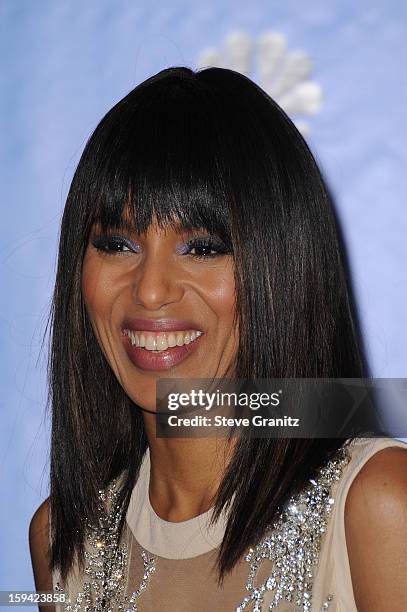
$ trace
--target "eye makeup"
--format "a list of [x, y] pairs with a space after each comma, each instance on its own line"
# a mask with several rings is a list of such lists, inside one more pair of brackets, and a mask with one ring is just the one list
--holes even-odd
[[137, 246], [131, 241], [125, 237], [113, 234], [95, 235], [91, 240], [92, 246], [98, 251], [104, 254], [110, 255], [137, 252]]
[[[204, 237], [196, 236], [177, 246], [175, 250], [178, 254], [183, 255], [189, 254], [197, 258], [215, 257], [221, 255], [227, 254], [229, 251], [222, 241], [213, 237]], [[193, 250], [205, 251], [205, 254], [192, 253]]]
[[[216, 257], [223, 255], [230, 254], [230, 251], [220, 238], [216, 236], [210, 235], [207, 232], [195, 230], [181, 233], [182, 242], [177, 244], [174, 251], [181, 256], [188, 255], [196, 259], [206, 259]], [[140, 246], [126, 236], [115, 233], [111, 230], [108, 230], [104, 233], [95, 232], [91, 239], [91, 243], [95, 249], [102, 254], [111, 255], [119, 255], [138, 254], [140, 251]]]

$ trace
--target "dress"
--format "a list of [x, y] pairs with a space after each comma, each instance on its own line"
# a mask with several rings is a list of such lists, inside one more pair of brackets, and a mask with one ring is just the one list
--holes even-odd
[[[407, 443], [389, 438], [360, 438], [352, 441], [337, 453], [336, 457], [320, 471], [299, 496], [293, 497], [287, 506], [284, 517], [266, 535], [262, 542], [238, 562], [221, 587], [216, 583], [215, 563], [217, 551], [222, 539], [226, 523], [226, 514], [213, 526], [209, 526], [212, 509], [188, 521], [175, 523], [166, 521], [157, 516], [150, 504], [148, 492], [150, 467], [148, 450], [143, 460], [138, 481], [133, 489], [122, 540], [123, 552], [110, 577], [113, 587], [120, 583], [123, 595], [135, 593], [132, 606], [127, 602], [122, 609], [157, 612], [163, 610], [173, 612], [244, 611], [266, 612], [271, 604], [280, 612], [306, 611], [357, 612], [353, 592], [345, 538], [344, 513], [346, 497], [353, 480], [366, 462], [377, 452], [387, 447], [401, 447], [407, 449]], [[96, 533], [94, 541], [90, 538], [87, 548], [93, 560], [89, 564], [91, 578], [78, 575], [74, 569], [70, 574], [67, 585], [63, 585], [57, 572], [53, 573], [53, 588], [64, 587], [74, 605], [78, 591], [84, 593], [83, 582], [99, 584], [103, 581], [99, 557], [100, 533]], [[119, 596], [113, 600], [117, 606], [121, 600]], [[73, 605], [65, 611], [76, 610]]]

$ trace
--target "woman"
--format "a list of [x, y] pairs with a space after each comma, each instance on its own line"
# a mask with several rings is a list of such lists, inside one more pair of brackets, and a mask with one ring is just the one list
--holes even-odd
[[84, 609], [88, 597], [97, 610], [107, 607], [146, 610], [267, 610], [270, 604], [284, 610], [388, 611], [407, 610], [407, 453], [403, 443], [390, 439], [281, 439], [230, 437], [165, 438], [155, 436], [156, 384], [159, 379], [368, 377], [368, 373], [332, 207], [315, 160], [297, 129], [276, 103], [248, 78], [227, 69], [211, 68], [197, 72], [183, 67], [164, 70], [139, 85], [106, 114], [87, 143], [70, 188], [62, 222], [57, 278], [53, 303], [50, 381], [52, 410], [51, 495], [38, 509], [30, 524], [30, 544], [37, 590], [65, 587], [74, 609]]

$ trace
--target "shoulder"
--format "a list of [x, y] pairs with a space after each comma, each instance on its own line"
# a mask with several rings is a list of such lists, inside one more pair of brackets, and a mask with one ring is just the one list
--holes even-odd
[[407, 609], [407, 444], [405, 448], [398, 446], [391, 446], [377, 451], [369, 458], [354, 478], [347, 495], [345, 509], [345, 526], [346, 542], [355, 600], [359, 610], [372, 612], [384, 609]]
[[49, 507], [49, 497], [44, 500], [35, 512], [30, 522], [29, 530], [30, 536], [36, 534], [38, 529], [44, 529], [48, 525]]
[[37, 590], [52, 590], [52, 575], [49, 566], [49, 498], [47, 498], [38, 508], [35, 512], [30, 522], [29, 529], [29, 544], [35, 583]]
[[391, 446], [377, 451], [370, 457], [356, 475], [348, 492], [346, 503], [345, 521], [351, 522], [358, 519], [357, 509], [363, 507], [372, 521], [388, 521], [388, 511], [396, 512], [400, 510], [406, 510], [405, 505], [407, 498], [407, 443], [405, 448], [398, 446]]

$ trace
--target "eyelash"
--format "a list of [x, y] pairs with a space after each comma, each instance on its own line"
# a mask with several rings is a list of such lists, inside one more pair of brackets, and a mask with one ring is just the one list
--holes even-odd
[[[220, 241], [215, 240], [211, 238], [194, 238], [187, 241], [185, 244], [186, 249], [183, 248], [182, 255], [189, 255], [194, 258], [200, 260], [217, 257], [229, 253], [229, 251], [225, 245]], [[92, 245], [101, 253], [108, 256], [117, 255], [124, 256], [130, 252], [116, 250], [110, 247], [115, 244], [115, 245], [120, 247], [127, 246], [132, 252], [133, 248], [129, 241], [119, 236], [100, 236], [92, 239]], [[199, 255], [191, 253], [190, 251], [197, 248], [203, 248], [211, 251], [215, 251], [215, 253], [209, 253], [205, 255]]]
[[[212, 258], [229, 253], [227, 247], [220, 241], [210, 238], [193, 238], [186, 242], [186, 246], [188, 250], [188, 252], [182, 254], [188, 254], [197, 259], [203, 259]], [[215, 253], [209, 253], [205, 255], [201, 255], [193, 254], [189, 251], [197, 248], [203, 248], [211, 251], [215, 251]]]

